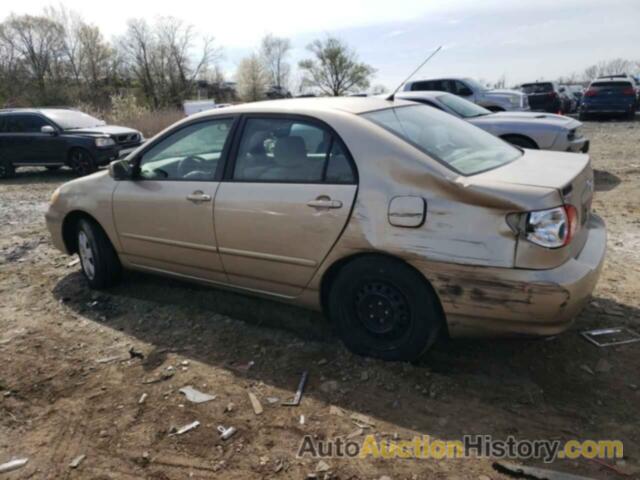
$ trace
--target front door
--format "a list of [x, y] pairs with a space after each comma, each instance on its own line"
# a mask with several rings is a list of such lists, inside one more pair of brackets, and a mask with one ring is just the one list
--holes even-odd
[[322, 124], [299, 118], [250, 116], [245, 120], [237, 152], [225, 179], [218, 189], [215, 207], [215, 225], [221, 258], [231, 284], [254, 290], [291, 297], [297, 296], [308, 283], [342, 232], [349, 217], [357, 190], [356, 171], [343, 143]]
[[225, 118], [194, 123], [180, 128], [143, 152], [135, 180], [118, 182], [114, 195], [114, 217], [124, 259], [132, 265], [150, 270], [169, 272], [187, 277], [219, 282], [226, 280], [217, 249], [213, 218], [214, 201], [219, 185], [217, 177], [224, 150], [228, 141], [233, 119]]

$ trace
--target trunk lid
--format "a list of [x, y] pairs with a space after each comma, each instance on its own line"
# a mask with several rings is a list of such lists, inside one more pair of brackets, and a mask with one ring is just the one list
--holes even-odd
[[[584, 227], [590, 215], [594, 189], [593, 173], [589, 156], [584, 154], [530, 150], [525, 150], [523, 156], [516, 160], [503, 166], [465, 179], [467, 183], [485, 187], [490, 184], [520, 186], [524, 189], [539, 187], [556, 190], [559, 196], [558, 206], [562, 204], [575, 206], [578, 216], [578, 224], [575, 236], [567, 249], [567, 253], [574, 256], [580, 252], [586, 240], [587, 231]], [[530, 210], [539, 209], [539, 205], [532, 204]]]

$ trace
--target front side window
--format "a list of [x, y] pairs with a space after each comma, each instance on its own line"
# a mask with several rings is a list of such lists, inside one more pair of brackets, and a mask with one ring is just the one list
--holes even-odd
[[209, 181], [213, 180], [234, 119], [221, 119], [196, 123], [180, 129], [164, 139], [144, 153], [139, 165], [139, 175], [142, 179], [163, 180]]
[[329, 131], [316, 124], [300, 120], [268, 118], [249, 118], [246, 122], [240, 143], [234, 168], [233, 179], [240, 181], [265, 182], [332, 183], [353, 183], [355, 177], [348, 159], [341, 146]]
[[456, 117], [422, 105], [394, 107], [362, 114], [367, 119], [398, 136], [436, 160], [462, 175], [471, 175], [501, 166], [518, 158], [522, 155], [521, 151], [492, 135]]

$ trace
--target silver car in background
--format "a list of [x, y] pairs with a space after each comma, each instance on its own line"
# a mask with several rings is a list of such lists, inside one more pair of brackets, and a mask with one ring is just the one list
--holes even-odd
[[452, 94], [435, 91], [436, 92], [399, 92], [396, 97], [421, 103], [431, 106], [463, 119], [513, 144], [524, 148], [586, 153], [589, 149], [589, 140], [582, 135], [582, 123], [572, 118], [554, 114], [530, 112], [500, 112], [494, 113], [478, 105]]
[[411, 92], [438, 91], [452, 94], [484, 107], [494, 112], [505, 111], [528, 111], [530, 108], [527, 95], [520, 91], [508, 89], [491, 89], [486, 87], [476, 80], [466, 77], [449, 77], [445, 78], [416, 80], [406, 82], [403, 87], [403, 92]]

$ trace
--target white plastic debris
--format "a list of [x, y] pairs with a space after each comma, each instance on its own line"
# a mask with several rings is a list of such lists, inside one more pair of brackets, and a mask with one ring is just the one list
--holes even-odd
[[200, 422], [196, 420], [197, 421], [195, 421], [180, 428], [175, 430], [174, 432], [170, 433], [170, 435], [181, 435], [190, 431], [196, 428], [200, 425]]
[[196, 403], [202, 403], [210, 401], [215, 399], [217, 397], [214, 395], [210, 395], [197, 390], [190, 386], [185, 387], [180, 389], [179, 392], [185, 395], [187, 399], [191, 402]]
[[87, 456], [83, 454], [76, 457], [70, 462], [69, 467], [73, 469], [77, 468], [84, 460], [86, 457]]
[[138, 404], [144, 404], [148, 396], [148, 394], [147, 393], [143, 393], [139, 399]]
[[5, 473], [13, 471], [23, 467], [28, 463], [29, 459], [27, 458], [20, 459], [15, 459], [0, 465], [0, 473]]

